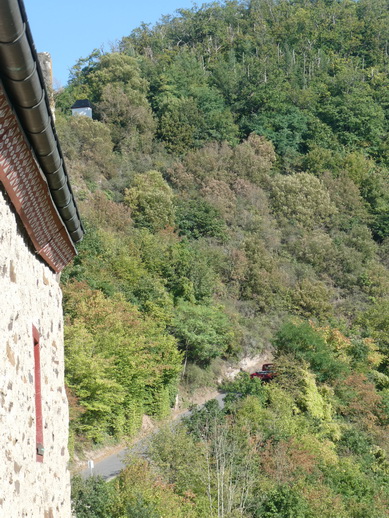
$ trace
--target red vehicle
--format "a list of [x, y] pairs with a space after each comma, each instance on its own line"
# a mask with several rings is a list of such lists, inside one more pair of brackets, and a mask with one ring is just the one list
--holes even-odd
[[272, 380], [275, 376], [276, 378], [277, 374], [274, 370], [274, 365], [271, 363], [267, 363], [262, 365], [262, 370], [250, 374], [250, 378], [258, 377], [261, 381], [266, 382]]

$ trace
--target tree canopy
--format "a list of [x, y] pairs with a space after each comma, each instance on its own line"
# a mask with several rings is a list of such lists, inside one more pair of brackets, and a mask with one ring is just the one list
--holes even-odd
[[[72, 437], [99, 443], [107, 437], [131, 436], [139, 427], [142, 413], [165, 417], [175, 398], [180, 378], [210, 378], [217, 363], [272, 351], [278, 375], [268, 386], [243, 374], [225, 388], [228, 393], [225, 412], [211, 404], [184, 425], [160, 433], [147, 460], [131, 462], [119, 480], [109, 508], [112, 516], [162, 516], [169, 505], [178, 516], [219, 517], [384, 517], [387, 506], [387, 432], [389, 405], [388, 381], [389, 279], [388, 67], [389, 13], [385, 0], [227, 0], [180, 10], [152, 26], [143, 25], [122, 39], [114, 52], [94, 51], [73, 67], [68, 87], [57, 93], [58, 133], [88, 231], [75, 260], [62, 275], [66, 321], [66, 375], [71, 405]], [[87, 97], [95, 104], [94, 120], [70, 117], [69, 108], [76, 99]], [[77, 484], [77, 499], [93, 500], [94, 487], [83, 488]]]

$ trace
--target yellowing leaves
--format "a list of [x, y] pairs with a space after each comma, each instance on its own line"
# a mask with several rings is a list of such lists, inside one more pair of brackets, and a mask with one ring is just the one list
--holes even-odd
[[163, 400], [169, 405], [169, 387], [175, 386], [181, 366], [181, 355], [177, 349], [176, 340], [165, 332], [162, 326], [154, 322], [152, 318], [142, 315], [136, 307], [124, 300], [123, 296], [118, 294], [108, 299], [102, 292], [88, 288], [84, 283], [69, 283], [65, 290], [66, 305], [68, 312], [66, 332], [66, 380], [81, 404], [86, 410], [73, 424], [77, 431], [96, 441], [100, 441], [106, 432], [118, 435], [135, 432], [134, 419], [138, 423], [143, 412], [158, 413], [164, 409]]
[[281, 217], [299, 226], [312, 229], [324, 226], [337, 211], [335, 204], [331, 200], [329, 193], [321, 181], [313, 175], [306, 173], [300, 173], [289, 176], [279, 176], [274, 179], [271, 195], [274, 211]]

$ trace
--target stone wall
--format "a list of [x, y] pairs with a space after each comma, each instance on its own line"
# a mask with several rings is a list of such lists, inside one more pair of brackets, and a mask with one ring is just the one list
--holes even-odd
[[52, 62], [51, 55], [46, 52], [38, 53], [38, 58], [41, 68], [43, 76], [45, 82], [46, 92], [48, 96], [50, 106], [55, 122], [55, 105], [53, 89], [53, 81]]
[[[4, 190], [0, 184], [0, 348], [1, 353], [0, 376], [0, 516], [8, 518], [67, 518], [71, 517], [70, 504], [70, 478], [67, 468], [68, 410], [64, 381], [63, 323], [61, 293], [56, 275], [34, 252], [15, 213], [10, 205]], [[34, 379], [33, 325], [40, 333], [41, 384], [44, 449], [43, 462], [37, 462], [36, 448], [35, 384]]]

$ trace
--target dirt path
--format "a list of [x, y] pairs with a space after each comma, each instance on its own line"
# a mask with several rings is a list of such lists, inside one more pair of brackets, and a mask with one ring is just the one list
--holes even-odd
[[[138, 434], [129, 441], [124, 440], [112, 446], [106, 446], [100, 449], [87, 450], [84, 452], [85, 460], [81, 459], [76, 459], [71, 469], [71, 473], [74, 474], [82, 472], [88, 468], [88, 460], [93, 460], [95, 466], [109, 457], [116, 456], [122, 451], [129, 448], [146, 437], [159, 426], [159, 422], [144, 414], [142, 421], [142, 425]], [[219, 396], [220, 392], [215, 389], [201, 389], [194, 392], [193, 396], [187, 400], [189, 405], [202, 405], [206, 402]], [[173, 410], [169, 417], [170, 420], [175, 420], [187, 413], [187, 409], [178, 407]]]
[[[76, 459], [71, 469], [72, 474], [79, 473], [83, 473], [84, 477], [88, 475], [88, 460], [92, 460], [95, 466], [94, 471], [95, 474], [101, 474], [104, 478], [109, 479], [108, 472], [117, 474], [122, 468], [127, 449], [129, 449], [153, 432], [161, 423], [145, 415], [143, 417], [141, 429], [137, 436], [128, 441], [123, 441], [112, 446], [107, 446], [103, 448], [86, 451], [84, 452], [85, 460], [81, 459]], [[177, 404], [168, 419], [175, 420], [188, 414], [187, 406], [196, 405], [203, 405], [208, 401], [216, 398], [222, 401], [222, 395], [217, 389], [207, 388], [203, 388], [195, 391], [190, 396], [186, 395], [185, 400], [186, 404], [184, 406], [180, 397]], [[223, 370], [222, 377], [219, 382], [223, 379], [234, 379], [240, 371], [253, 372], [259, 369], [262, 364], [272, 360], [272, 354], [268, 353], [249, 358], [244, 358], [236, 365], [226, 365]]]

